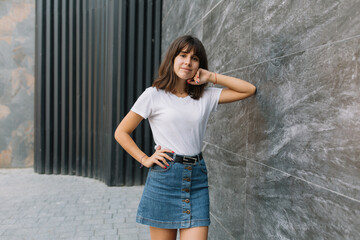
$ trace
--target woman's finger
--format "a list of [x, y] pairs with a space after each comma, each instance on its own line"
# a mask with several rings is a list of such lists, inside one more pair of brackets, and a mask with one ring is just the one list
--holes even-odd
[[200, 75], [200, 67], [197, 71], [196, 75], [194, 75], [199, 77]]
[[161, 152], [165, 153], [166, 152], [173, 153], [175, 152], [169, 149], [162, 149]]
[[155, 164], [156, 164], [163, 168], [166, 168], [166, 166], [162, 164], [159, 160], [155, 160]]
[[194, 78], [192, 79], [195, 83], [196, 84], [200, 83], [199, 82], [199, 79], [198, 74], [199, 73], [195, 74]]
[[173, 161], [173, 160], [168, 154], [164, 153], [163, 152], [161, 156], [165, 157], [166, 158], [171, 161]]
[[174, 153], [175, 152], [169, 149], [162, 149], [162, 153], [163, 153], [161, 156], [165, 157], [171, 161], [173, 160], [169, 155], [164, 152]]
[[162, 162], [166, 165], [169, 166], [169, 165], [166, 160], [162, 155], [158, 155], [157, 157], [157, 161], [158, 160]]
[[170, 166], [170, 165], [165, 159], [165, 157], [162, 161], [166, 166]]
[[200, 72], [201, 72], [199, 67], [199, 70], [197, 72], [197, 77], [199, 82], [200, 82], [200, 78], [201, 74]]

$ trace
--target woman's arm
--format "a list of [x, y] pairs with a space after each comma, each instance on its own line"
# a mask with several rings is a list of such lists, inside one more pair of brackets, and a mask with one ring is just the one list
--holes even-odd
[[[228, 87], [223, 89], [220, 95], [219, 102], [219, 104], [232, 102], [247, 98], [255, 94], [256, 91], [256, 87], [250, 83], [240, 79], [220, 74], [216, 74], [216, 83], [223, 86]], [[211, 75], [208, 80], [210, 82], [215, 83], [215, 73], [211, 73]]]
[[188, 81], [188, 83], [196, 85], [201, 84], [208, 82], [215, 83], [227, 87], [222, 90], [219, 101], [219, 104], [232, 102], [240, 100], [254, 95], [256, 91], [256, 87], [252, 84], [243, 80], [237, 78], [224, 75], [220, 74], [216, 74], [212, 72], [200, 68], [192, 81]]
[[[114, 134], [115, 139], [124, 149], [126, 151], [134, 158], [145, 166], [150, 168], [154, 163], [164, 168], [167, 168], [162, 164], [168, 165], [165, 158], [172, 160], [170, 156], [163, 152], [173, 152], [167, 149], [162, 149], [158, 147], [155, 153], [150, 157], [147, 156], [136, 144], [130, 136], [132, 132], [133, 132], [143, 119], [143, 117], [133, 111], [129, 111], [129, 112], [123, 119], [118, 126]], [[159, 162], [162, 160], [163, 164]]]
[[141, 163], [140, 161], [141, 159], [145, 154], [144, 152], [140, 150], [140, 149], [133, 140], [130, 135], [140, 123], [143, 119], [141, 116], [131, 111], [129, 111], [129, 112], [123, 119], [118, 126], [114, 134], [114, 136], [116, 140], [124, 149], [126, 151], [134, 158]]

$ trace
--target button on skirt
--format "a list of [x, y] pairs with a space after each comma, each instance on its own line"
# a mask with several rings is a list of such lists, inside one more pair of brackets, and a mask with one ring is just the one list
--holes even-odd
[[136, 222], [159, 228], [174, 229], [188, 228], [202, 226], [210, 226], [209, 211], [209, 197], [207, 171], [206, 165], [203, 158], [194, 165], [190, 165], [169, 161], [170, 166], [164, 169], [157, 165], [150, 168], [142, 196], [137, 213]]

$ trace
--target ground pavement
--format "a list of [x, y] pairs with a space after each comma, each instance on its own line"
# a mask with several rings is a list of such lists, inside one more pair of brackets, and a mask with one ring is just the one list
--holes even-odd
[[132, 240], [150, 240], [148, 227], [135, 222], [136, 211], [144, 186], [122, 187], [108, 187], [104, 183], [94, 179], [76, 176], [60, 175], [44, 175], [35, 173], [31, 167], [22, 169], [0, 169], [0, 240], [18, 240], [22, 239], [31, 240], [51, 240], [62, 239], [89, 240], [98, 239], [105, 240], [109, 239]]

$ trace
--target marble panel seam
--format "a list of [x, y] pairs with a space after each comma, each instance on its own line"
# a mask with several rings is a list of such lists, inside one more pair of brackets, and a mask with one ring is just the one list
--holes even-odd
[[225, 232], [227, 232], [230, 237], [234, 240], [236, 239], [231, 235], [231, 234], [221, 223], [210, 211], [210, 214], [217, 223], [223, 228]]
[[348, 199], [354, 201], [358, 203], [360, 203], [360, 200], [347, 196], [343, 194], [327, 188], [322, 186], [308, 181], [302, 178], [298, 177], [294, 175], [292, 175], [284, 171], [267, 165], [263, 163], [259, 162], [246, 158], [246, 160], [253, 162], [253, 163], [265, 166], [273, 170], [279, 171], [280, 172], [286, 175], [294, 178], [301, 181], [305, 182], [314, 186], [338, 195]]
[[[245, 181], [241, 184], [236, 185], [237, 189], [241, 189], [242, 188], [246, 189], [247, 187], [247, 179], [243, 177], [243, 178], [240, 179], [245, 179]], [[210, 186], [208, 187], [212, 187], [216, 188], [216, 185], [212, 184], [211, 180], [208, 185]], [[240, 199], [244, 198], [246, 201], [246, 194], [245, 193], [244, 197], [238, 199]]]
[[210, 13], [221, 3], [225, 0], [221, 0], [221, 1], [217, 3], [217, 4], [206, 13], [205, 12], [204, 16], [200, 19], [194, 24], [193, 23], [193, 27], [192, 27], [185, 32], [185, 35], [189, 33], [191, 30], [192, 29], [198, 24], [202, 22], [209, 14]]
[[[206, 160], [209, 161], [214, 161], [226, 167], [229, 167], [233, 169], [238, 168], [243, 168], [243, 166], [235, 166], [226, 164], [222, 161], [213, 160], [209, 159]], [[246, 158], [245, 160], [247, 160]]]
[[199, 24], [203, 25], [202, 24], [202, 19], [201, 19], [193, 25], [192, 26], [192, 27], [187, 30], [184, 34], [184, 35], [188, 35], [190, 33], [188, 32], [192, 32], [190, 31], [197, 26]]
[[[163, 15], [162, 22], [165, 21], [170, 14], [170, 13], [174, 7], [175, 5], [176, 4], [172, 4], [172, 5], [165, 15], [164, 17]], [[163, 22], [162, 25], [164, 25]], [[164, 5], [164, 2], [163, 3]]]
[[[235, 155], [240, 158], [242, 158], [246, 160], [247, 160], [249, 159], [245, 157], [231, 151], [224, 148], [220, 147], [217, 145], [213, 144], [209, 142], [203, 141], [206, 145], [205, 146], [209, 145], [213, 147], [217, 148], [225, 152]], [[227, 166], [226, 163], [225, 165]], [[203, 149], [205, 149], [204, 147]]]
[[217, 4], [213, 5], [215, 6], [213, 7], [206, 13], [204, 15], [201, 19], [201, 21], [207, 17], [213, 10], [223, 2], [225, 1], [223, 0], [219, 1]]
[[259, 65], [276, 60], [298, 54], [302, 52], [309, 51], [311, 51], [328, 46], [334, 45], [339, 43], [358, 38], [360, 39], [360, 35], [356, 35], [351, 37], [342, 39], [337, 41], [330, 42], [322, 45], [316, 46], [298, 51], [281, 56], [269, 59], [256, 63], [251, 64], [249, 65], [234, 69], [223, 72], [219, 72], [219, 74], [226, 74], [224, 75], [230, 74], [233, 72], [234, 72]]
[[[207, 142], [204, 141], [206, 144], [217, 148], [221, 150], [235, 155], [239, 157], [240, 158], [242, 158], [247, 161], [250, 161], [257, 164], [265, 166], [273, 170], [276, 170], [282, 173], [295, 178], [296, 179], [307, 183], [320, 188], [324, 190], [326, 190], [338, 195], [346, 198], [355, 202], [360, 203], [360, 200], [358, 199], [353, 198], [343, 194], [327, 188], [322, 186], [308, 181], [304, 179], [294, 175], [292, 175], [284, 171], [270, 166], [260, 162], [250, 159], [247, 157], [242, 156], [236, 153], [230, 151], [226, 149], [220, 147], [214, 144]], [[245, 167], [246, 169], [246, 165], [247, 165], [246, 163]]]

